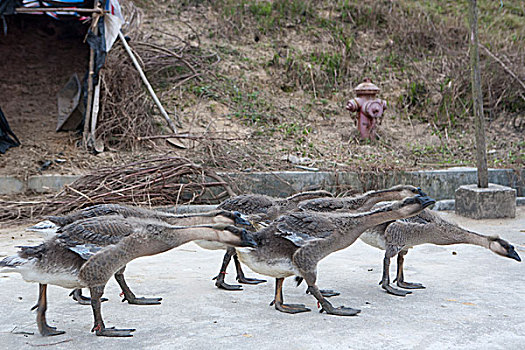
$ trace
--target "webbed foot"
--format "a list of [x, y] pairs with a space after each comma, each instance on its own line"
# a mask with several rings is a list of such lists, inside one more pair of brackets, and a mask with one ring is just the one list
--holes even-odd
[[124, 294], [124, 299], [123, 297], [122, 302], [126, 301], [130, 304], [139, 305], [157, 305], [161, 304], [161, 302], [162, 298], [150, 298], [130, 296], [125, 296]]
[[44, 324], [39, 330], [42, 336], [53, 336], [60, 335], [65, 333], [65, 331], [56, 330], [58, 329], [55, 327], [50, 326], [46, 324]]
[[382, 285], [382, 288], [389, 294], [391, 294], [396, 296], [400, 296], [404, 297], [405, 295], [413, 293], [410, 291], [405, 291], [394, 288], [389, 285]]
[[239, 283], [248, 284], [258, 284], [262, 283], [267, 282], [267, 280], [252, 278], [248, 278], [244, 276], [239, 276], [238, 275], [237, 280]]
[[339, 296], [341, 293], [337, 291], [333, 290], [320, 290], [321, 295], [326, 298], [326, 297], [330, 297]]
[[425, 287], [420, 283], [414, 283], [402, 281], [398, 281], [397, 284], [399, 287], [407, 289], [424, 289], [427, 287]]
[[356, 316], [359, 312], [360, 314], [361, 310], [347, 307], [341, 306], [337, 308], [329, 306], [330, 307], [323, 307], [320, 311], [320, 313], [325, 312], [328, 314], [336, 315], [341, 316]]
[[114, 327], [106, 328], [102, 326], [102, 328], [100, 325], [98, 326], [93, 327], [92, 332], [95, 331], [96, 336], [117, 337], [131, 337], [134, 335], [130, 334], [136, 330], [134, 329], [117, 329]]
[[274, 304], [276, 310], [280, 311], [280, 312], [293, 314], [312, 311], [310, 310], [312, 309], [306, 308], [304, 304], [286, 304], [279, 302], [275, 302], [275, 301], [270, 304], [270, 305]]
[[224, 282], [224, 278], [220, 273], [219, 275], [213, 278], [212, 280], [216, 280], [215, 284], [217, 288], [230, 291], [239, 291], [243, 290], [242, 286], [240, 285], [231, 285]]
[[[339, 296], [341, 293], [337, 291], [333, 290], [328, 290], [324, 289], [326, 290], [319, 290], [319, 291], [323, 297], [327, 298], [330, 297]], [[307, 289], [306, 292], [306, 294], [310, 294], [309, 289]]]

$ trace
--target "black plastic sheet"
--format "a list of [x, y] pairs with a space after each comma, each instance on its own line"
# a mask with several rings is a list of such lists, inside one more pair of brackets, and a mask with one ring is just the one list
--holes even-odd
[[16, 136], [12, 131], [9, 126], [9, 125], [0, 107], [0, 154], [4, 154], [8, 149], [12, 147], [16, 147], [20, 145], [20, 142]]

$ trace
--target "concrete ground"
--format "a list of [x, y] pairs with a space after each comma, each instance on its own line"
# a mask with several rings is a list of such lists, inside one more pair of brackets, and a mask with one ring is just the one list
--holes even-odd
[[[256, 286], [246, 286], [243, 292], [229, 292], [216, 289], [210, 278], [217, 273], [222, 257], [222, 251], [204, 251], [192, 243], [157, 256], [138, 259], [130, 264], [126, 273], [129, 284], [138, 296], [163, 296], [161, 306], [138, 306], [120, 302], [118, 285], [113, 279], [107, 284], [106, 295], [110, 300], [102, 304], [106, 326], [137, 329], [133, 338], [102, 338], [90, 333], [92, 322], [91, 307], [75, 304], [68, 296], [69, 290], [51, 286], [48, 292], [48, 323], [68, 332], [60, 336], [45, 338], [38, 334], [34, 312], [29, 311], [37, 299], [37, 285], [24, 282], [18, 274], [0, 274], [0, 344], [3, 349], [18, 349], [45, 346], [61, 349], [94, 349], [98, 348], [125, 349], [145, 348], [152, 349], [190, 348], [195, 349], [236, 349], [250, 347], [256, 349], [400, 349], [524, 349], [525, 342], [525, 264], [500, 257], [481, 247], [462, 245], [444, 247], [428, 245], [417, 247], [406, 256], [406, 280], [423, 283], [427, 287], [403, 298], [388, 295], [377, 285], [381, 276], [382, 252], [359, 241], [347, 249], [329, 256], [319, 264], [319, 287], [337, 289], [342, 295], [331, 299], [335, 306], [343, 305], [363, 309], [359, 316], [346, 318], [318, 313], [315, 298], [305, 294], [305, 286], [295, 287], [291, 278], [285, 282], [285, 301], [292, 303], [305, 303], [313, 312], [294, 315], [279, 313], [268, 305], [273, 298], [274, 281]], [[513, 243], [521, 256], [525, 259], [525, 207], [518, 207], [516, 219], [478, 221], [459, 217], [447, 211], [441, 214], [467, 228], [486, 234], [497, 234]], [[0, 230], [0, 257], [14, 253], [16, 245], [37, 243], [41, 239], [19, 228]], [[232, 283], [235, 276], [232, 266], [227, 279]], [[248, 277], [256, 275], [246, 268]]]

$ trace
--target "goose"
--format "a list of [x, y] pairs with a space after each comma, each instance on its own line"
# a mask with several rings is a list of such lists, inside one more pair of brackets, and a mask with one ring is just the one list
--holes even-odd
[[[285, 213], [296, 210], [325, 212], [330, 211], [368, 210], [375, 204], [382, 201], [399, 200], [419, 193], [420, 189], [409, 185], [398, 185], [385, 190], [371, 191], [355, 197], [328, 198], [332, 196], [330, 192], [322, 191], [303, 192], [284, 199], [279, 199], [261, 195], [242, 195], [230, 198], [221, 203], [217, 208], [227, 210], [235, 210], [250, 216], [250, 222], [263, 221], [270, 222]], [[234, 249], [230, 248], [226, 250], [218, 276], [214, 277], [217, 288], [228, 290], [242, 290], [242, 286], [228, 284], [224, 282], [227, 267], [233, 256], [237, 274], [237, 281], [246, 284], [257, 284], [267, 281], [262, 279], [245, 278], [241, 265]], [[338, 296], [339, 292], [333, 290], [323, 289], [322, 293], [325, 297]], [[206, 249], [211, 249], [210, 244], [206, 244], [196, 241], [197, 244]]]
[[412, 292], [396, 289], [391, 286], [389, 273], [390, 259], [397, 254], [397, 285], [402, 288], [409, 289], [420, 289], [425, 288], [422, 284], [405, 282], [403, 269], [404, 259], [409, 249], [417, 245], [428, 243], [437, 245], [470, 244], [477, 245], [488, 249], [498, 255], [519, 261], [521, 258], [510, 243], [498, 237], [485, 236], [465, 229], [440, 217], [436, 212], [426, 209], [416, 216], [379, 225], [367, 230], [360, 236], [361, 240], [370, 245], [385, 251], [383, 266], [383, 274], [380, 283], [382, 287], [387, 293], [398, 296], [405, 296]]
[[[39, 294], [37, 312], [37, 323], [40, 334], [44, 336], [60, 335], [65, 332], [48, 325], [46, 320], [47, 300], [47, 284], [55, 285], [67, 288], [89, 288], [94, 318], [94, 326], [91, 332], [95, 331], [97, 336], [120, 337], [130, 337], [135, 329], [124, 329], [106, 328], [101, 315], [101, 298], [106, 284], [110, 277], [136, 258], [161, 253], [193, 240], [202, 239], [221, 242], [238, 247], [255, 247], [256, 244], [248, 231], [224, 224], [199, 225], [195, 226], [174, 226], [160, 220], [117, 216], [106, 216], [77, 221], [64, 227], [59, 235], [54, 236], [37, 246], [22, 247], [17, 255], [7, 257], [0, 261], [1, 272], [19, 272], [25, 281], [39, 283]], [[108, 244], [108, 236], [101, 233], [110, 227], [121, 233], [119, 237], [109, 235], [113, 240]]]
[[368, 212], [358, 213], [334, 213], [292, 212], [281, 216], [275, 220], [267, 227], [256, 232], [254, 237], [257, 244], [257, 248], [251, 249], [238, 248], [237, 251], [240, 261], [258, 273], [276, 278], [275, 298], [272, 303], [278, 311], [294, 314], [311, 310], [300, 304], [284, 304], [282, 289], [284, 278], [295, 275], [304, 279], [308, 285], [308, 292], [316, 298], [322, 307], [321, 312], [325, 311], [329, 314], [345, 316], [355, 316], [360, 310], [344, 307], [335, 308], [321, 293], [316, 284], [317, 276], [317, 265], [320, 260], [332, 253], [350, 246], [365, 230], [385, 222], [399, 219], [415, 215], [436, 201], [427, 196], [417, 195]]
[[329, 212], [352, 211], [360, 211], [362, 212], [370, 210], [375, 204], [386, 201], [399, 200], [409, 196], [413, 196], [420, 193], [420, 189], [410, 185], [399, 185], [386, 189], [369, 191], [360, 195], [352, 197], [326, 198], [319, 198], [307, 200], [298, 203], [298, 209], [304, 211]]
[[[125, 217], [148, 218], [162, 220], [175, 225], [184, 226], [214, 223], [222, 223], [247, 227], [251, 227], [250, 222], [244, 219], [239, 212], [232, 212], [224, 210], [216, 210], [204, 213], [182, 214], [176, 214], [136, 207], [117, 204], [99, 204], [75, 211], [63, 216], [47, 216], [45, 221], [39, 223], [29, 228], [29, 230], [38, 232], [45, 236], [50, 237], [57, 234], [64, 226], [83, 219], [93, 218], [111, 215], [118, 215]], [[154, 305], [159, 304], [162, 298], [137, 298], [127, 285], [123, 274], [125, 267], [114, 276], [122, 289], [123, 300], [131, 304], [146, 305]], [[120, 236], [122, 232], [114, 231], [120, 227], [103, 227], [103, 225], [90, 226], [90, 230], [103, 230], [97, 234], [108, 235], [107, 239], [111, 241], [116, 236]], [[90, 298], [83, 296], [81, 289], [74, 289], [70, 295], [74, 300], [81, 304], [86, 305], [90, 305]], [[227, 246], [216, 242], [211, 242], [208, 244], [220, 244], [225, 247]], [[106, 297], [101, 300], [106, 301]]]
[[57, 229], [78, 220], [95, 217], [111, 215], [120, 215], [124, 217], [151, 218], [168, 221], [173, 220], [188, 219], [188, 224], [198, 224], [206, 222], [196, 222], [197, 218], [205, 218], [217, 216], [231, 216], [239, 224], [244, 225], [248, 224], [241, 216], [239, 212], [231, 212], [223, 210], [217, 210], [203, 213], [181, 214], [175, 214], [157, 210], [153, 210], [134, 206], [130, 206], [119, 204], [99, 204], [81, 209], [62, 216], [46, 216], [46, 220], [38, 223], [26, 230], [40, 233], [44, 236], [50, 237], [56, 234]]
[[[241, 212], [243, 214], [249, 216], [251, 222], [268, 222], [273, 220], [282, 214], [296, 209], [299, 202], [315, 198], [333, 196], [330, 192], [322, 190], [312, 191], [301, 192], [285, 198], [276, 198], [264, 195], [256, 194], [246, 194], [233, 197], [227, 199], [218, 205], [218, 209]], [[214, 277], [216, 287], [226, 290], [233, 291], [238, 291], [242, 290], [242, 285], [233, 285], [225, 283], [225, 278], [227, 267], [233, 257], [237, 274], [236, 279], [239, 283], [246, 284], [257, 284], [265, 282], [267, 280], [246, 277], [236, 254], [235, 249], [211, 242], [195, 241], [195, 243], [205, 249], [227, 249], [218, 275]]]

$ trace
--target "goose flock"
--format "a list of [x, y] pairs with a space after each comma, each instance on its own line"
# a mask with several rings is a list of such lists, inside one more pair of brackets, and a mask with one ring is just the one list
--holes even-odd
[[[260, 274], [275, 278], [275, 294], [271, 304], [279, 311], [292, 314], [310, 311], [304, 304], [285, 304], [283, 294], [284, 278], [295, 276], [298, 283], [306, 282], [307, 290], [319, 303], [322, 312], [342, 316], [356, 316], [360, 310], [345, 306], [335, 307], [326, 299], [339, 293], [335, 291], [320, 289], [317, 284], [317, 263], [330, 254], [346, 248], [360, 238], [366, 243], [385, 251], [381, 286], [387, 293], [404, 297], [414, 289], [424, 288], [423, 284], [406, 282], [403, 273], [404, 258], [410, 248], [427, 243], [439, 245], [472, 244], [484, 247], [501, 256], [521, 261], [513, 246], [502, 238], [486, 236], [469, 231], [443, 219], [427, 208], [436, 202], [420, 189], [409, 185], [400, 185], [387, 189], [368, 192], [358, 196], [334, 198], [328, 191], [302, 192], [287, 198], [274, 198], [262, 195], [243, 195], [227, 199], [212, 212], [192, 214], [173, 214], [162, 211], [115, 204], [100, 204], [61, 216], [52, 216], [30, 228], [46, 237], [40, 245], [21, 247], [16, 255], [6, 257], [0, 263], [1, 272], [19, 272], [25, 281], [39, 283], [39, 297], [35, 306], [37, 326], [41, 335], [51, 336], [65, 333], [46, 323], [47, 285], [55, 285], [74, 290], [71, 295], [78, 303], [91, 305], [94, 319], [93, 331], [97, 336], [118, 337], [130, 337], [136, 329], [119, 329], [105, 326], [101, 312], [104, 289], [112, 275], [120, 286], [124, 300], [131, 304], [150, 305], [160, 304], [162, 298], [137, 297], [127, 284], [124, 275], [126, 264], [137, 258], [161, 253], [191, 241], [206, 249], [221, 249], [226, 251], [218, 275], [214, 278], [216, 287], [226, 290], [240, 290], [243, 286], [225, 283], [226, 268], [233, 257], [237, 273], [237, 282], [244, 284], [260, 284], [266, 280], [246, 277], [241, 264]], [[390, 286], [390, 259], [397, 255], [397, 261], [397, 288]], [[82, 295], [82, 288], [89, 288], [90, 298]]]

